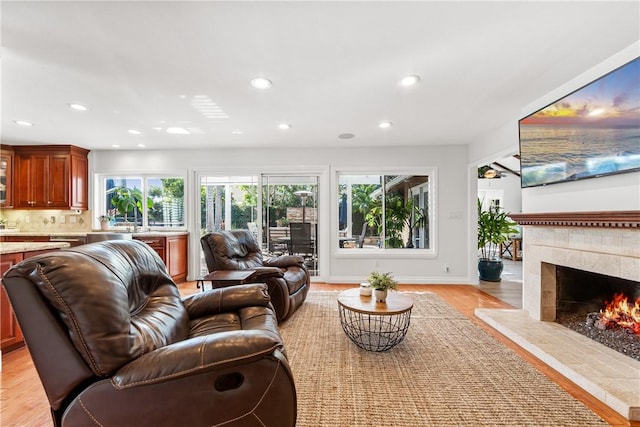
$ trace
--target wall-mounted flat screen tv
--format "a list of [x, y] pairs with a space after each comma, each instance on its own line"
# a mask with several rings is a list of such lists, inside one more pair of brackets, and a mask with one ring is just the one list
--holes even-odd
[[621, 173], [640, 171], [640, 57], [632, 61], [528, 116], [519, 121], [521, 173], [521, 187], [525, 188]]

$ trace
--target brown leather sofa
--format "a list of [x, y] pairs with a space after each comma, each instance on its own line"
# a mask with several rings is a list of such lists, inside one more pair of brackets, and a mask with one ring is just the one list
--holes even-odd
[[263, 256], [260, 246], [252, 233], [248, 230], [238, 229], [236, 230], [222, 230], [204, 235], [201, 239], [201, 244], [209, 272], [220, 270], [255, 270], [256, 272], [250, 279], [256, 282], [263, 282], [268, 285], [269, 293], [278, 320], [282, 321], [288, 318], [305, 300], [310, 287], [310, 275], [302, 257], [287, 255], [272, 257]]
[[294, 426], [296, 421], [296, 390], [265, 284], [251, 284], [218, 289], [182, 298], [159, 257], [149, 246], [134, 239], [96, 243], [32, 257], [11, 268], [5, 275], [3, 281], [50, 404], [55, 426], [191, 426]]

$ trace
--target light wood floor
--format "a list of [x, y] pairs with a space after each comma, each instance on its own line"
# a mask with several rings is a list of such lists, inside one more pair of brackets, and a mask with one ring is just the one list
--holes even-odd
[[[625, 419], [577, 386], [482, 322], [473, 315], [474, 309], [479, 307], [492, 308], [511, 308], [511, 306], [481, 289], [482, 285], [478, 287], [469, 285], [400, 285], [399, 290], [410, 291], [430, 291], [436, 293], [459, 311], [507, 346], [513, 349], [525, 360], [545, 374], [575, 398], [579, 400], [613, 426], [625, 426], [640, 427], [638, 422], [630, 423]], [[2, 368], [0, 375], [0, 425], [4, 427], [13, 426], [35, 426], [39, 427], [52, 425], [46, 396], [41, 386], [28, 352], [25, 347], [3, 355]], [[340, 290], [354, 287], [354, 285], [312, 284], [312, 290]], [[187, 282], [180, 285], [181, 294], [185, 295], [197, 292], [194, 282]]]

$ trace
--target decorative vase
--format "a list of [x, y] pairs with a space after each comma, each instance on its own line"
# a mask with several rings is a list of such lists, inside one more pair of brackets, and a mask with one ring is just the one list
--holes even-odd
[[488, 259], [484, 259], [480, 258], [478, 262], [478, 266], [479, 276], [480, 280], [487, 281], [496, 282], [501, 281], [501, 274], [503, 270], [503, 263], [501, 259], [492, 260]]
[[380, 289], [374, 289], [373, 292], [376, 303], [377, 302], [385, 303], [386, 301], [387, 295], [387, 291], [385, 288], [384, 290]]
[[107, 221], [102, 221], [101, 220], [100, 225], [101, 230], [106, 231], [104, 230], [109, 230], [110, 226], [109, 222]]

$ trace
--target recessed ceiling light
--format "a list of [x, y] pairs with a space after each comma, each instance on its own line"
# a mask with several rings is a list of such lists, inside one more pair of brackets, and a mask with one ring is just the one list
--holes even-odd
[[355, 137], [356, 136], [352, 133], [343, 133], [339, 135], [338, 134], [338, 138], [343, 139], [351, 139]]
[[256, 77], [251, 80], [251, 85], [256, 88], [261, 89], [267, 89], [271, 87], [272, 86], [272, 82], [268, 79], [263, 77]]
[[404, 77], [399, 83], [403, 86], [411, 86], [419, 82], [420, 81], [420, 77], [416, 75], [411, 75]]
[[388, 121], [380, 122], [378, 126], [381, 128], [388, 128], [392, 126], [392, 122]]
[[181, 134], [186, 135], [191, 133], [186, 129], [181, 127], [168, 127], [166, 130], [167, 133], [172, 134]]
[[278, 125], [278, 128], [282, 130], [286, 130], [291, 128], [291, 125], [287, 123], [282, 123]]
[[73, 103], [68, 104], [68, 106], [72, 109], [78, 111], [86, 111], [88, 108], [85, 106], [81, 104]]
[[143, 148], [145, 147], [145, 144], [137, 144], [138, 147]]
[[112, 144], [112, 148], [120, 148], [120, 145], [116, 144]]
[[231, 132], [232, 134], [239, 135], [243, 133], [242, 130], [237, 129], [235, 130], [234, 130]]
[[130, 129], [127, 131], [131, 134], [135, 135], [139, 135], [142, 133], [139, 131], [134, 129]]
[[33, 123], [28, 121], [22, 120], [14, 120], [14, 124], [15, 123], [21, 126], [29, 127], [34, 125]]

